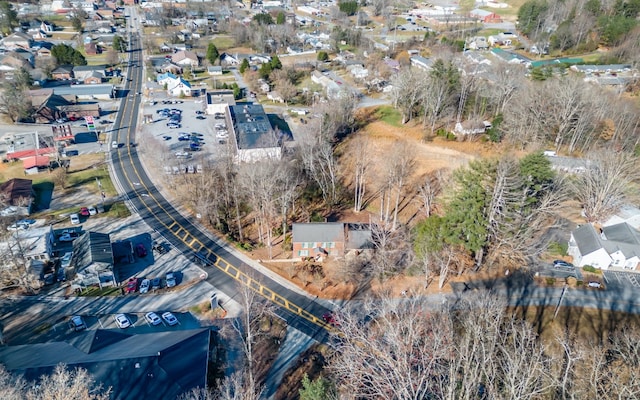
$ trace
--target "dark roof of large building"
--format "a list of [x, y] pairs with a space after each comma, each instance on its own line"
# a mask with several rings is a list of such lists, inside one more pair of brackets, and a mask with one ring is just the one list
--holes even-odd
[[3, 183], [0, 187], [0, 194], [9, 205], [19, 205], [20, 199], [25, 198], [29, 198], [33, 197], [32, 188], [32, 181], [27, 179], [14, 178]]
[[257, 104], [246, 104], [244, 105], [237, 105], [229, 107], [234, 126], [234, 130], [238, 147], [238, 149], [245, 149], [268, 148], [278, 147], [278, 138], [275, 137], [271, 124], [262, 106]]
[[205, 387], [206, 381], [210, 332], [206, 329], [172, 331], [144, 334], [130, 334], [102, 330], [85, 332], [69, 342], [55, 342], [4, 347], [0, 349], [0, 362], [10, 371], [24, 374], [26, 380], [35, 380], [46, 374], [50, 374], [57, 364], [63, 363], [70, 367], [81, 367], [87, 369], [97, 382], [102, 384], [105, 388], [111, 387], [113, 399], [125, 400], [134, 399], [175, 399], [178, 395], [197, 387]]

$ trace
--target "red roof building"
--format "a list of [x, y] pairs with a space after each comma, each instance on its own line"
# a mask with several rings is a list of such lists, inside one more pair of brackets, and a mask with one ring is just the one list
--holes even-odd
[[30, 157], [23, 159], [23, 166], [25, 170], [30, 169], [35, 167], [40, 168], [44, 168], [49, 166], [50, 162], [50, 160], [48, 156], [41, 156], [40, 155], [36, 156]]

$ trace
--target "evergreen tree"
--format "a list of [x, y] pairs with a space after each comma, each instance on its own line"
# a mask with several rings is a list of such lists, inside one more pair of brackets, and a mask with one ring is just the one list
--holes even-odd
[[276, 24], [281, 25], [285, 24], [286, 20], [286, 19], [285, 15], [283, 11], [279, 11], [276, 17]]
[[332, 384], [327, 380], [321, 377], [318, 378], [313, 381], [309, 379], [306, 373], [303, 377], [302, 382], [303, 388], [299, 390], [300, 400], [324, 400], [329, 399], [335, 396], [335, 390]]
[[13, 7], [13, 5], [6, 1], [0, 1], [0, 29], [6, 36], [12, 32], [14, 27], [18, 25], [18, 18], [16, 10]]
[[244, 58], [239, 68], [239, 72], [242, 74], [250, 67], [248, 59]]
[[274, 54], [271, 59], [270, 64], [271, 70], [282, 69], [282, 64], [277, 55]]
[[209, 63], [213, 65], [219, 57], [219, 52], [217, 48], [213, 42], [210, 42], [208, 45], [206, 54], [206, 58], [209, 62]]
[[64, 44], [61, 44], [52, 46], [51, 54], [56, 60], [57, 65], [71, 64], [75, 66], [80, 65], [87, 65], [87, 61], [83, 55], [71, 46]]

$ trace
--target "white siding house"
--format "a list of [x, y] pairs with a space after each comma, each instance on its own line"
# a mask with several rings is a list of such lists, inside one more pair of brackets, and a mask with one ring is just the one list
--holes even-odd
[[573, 231], [569, 243], [568, 252], [573, 258], [575, 266], [583, 267], [587, 265], [601, 269], [618, 268], [636, 270], [640, 261], [640, 232], [626, 223], [622, 223], [603, 227], [600, 234], [592, 224], [586, 224]]

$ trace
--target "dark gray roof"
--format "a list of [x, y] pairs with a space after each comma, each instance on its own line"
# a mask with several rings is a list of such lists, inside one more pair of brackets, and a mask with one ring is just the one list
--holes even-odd
[[362, 224], [349, 223], [347, 226], [347, 240], [346, 249], [365, 249], [373, 247], [372, 234], [369, 224]]
[[102, 95], [107, 94], [112, 95], [113, 91], [115, 90], [113, 84], [92, 84], [90, 85], [82, 85], [60, 86], [53, 87], [52, 89], [55, 94], [62, 95]]
[[235, 105], [229, 107], [234, 126], [234, 130], [236, 138], [238, 149], [272, 148], [278, 146], [278, 139], [274, 136], [271, 124], [262, 106], [257, 104], [247, 104], [243, 105]]
[[572, 233], [577, 246], [578, 246], [580, 254], [584, 256], [593, 252], [603, 247], [602, 244], [601, 239], [598, 234], [594, 227], [590, 224], [586, 224], [579, 227], [575, 230]]
[[294, 223], [292, 230], [293, 242], [343, 242], [345, 239], [344, 223], [333, 222], [335, 223]]
[[94, 232], [87, 232], [74, 241], [73, 252], [73, 263], [78, 271], [90, 265], [98, 263], [112, 266], [114, 262], [110, 238], [109, 234]]
[[160, 398], [175, 399], [178, 395], [196, 387], [205, 387], [206, 381], [210, 331], [206, 329], [197, 329], [132, 335], [122, 333], [115, 335], [104, 331], [81, 333], [96, 338], [102, 335], [113, 342], [103, 347], [96, 346], [92, 352], [86, 353], [66, 342], [58, 342], [4, 347], [0, 349], [0, 362], [10, 371], [24, 374], [26, 379], [34, 380], [45, 374], [50, 374], [57, 364], [64, 363], [71, 367], [83, 367], [103, 386], [112, 388], [112, 399], [156, 399]]
[[640, 245], [640, 233], [625, 222], [609, 226], [603, 227], [602, 230], [607, 241], [613, 241], [635, 245]]
[[87, 65], [83, 66], [74, 66], [73, 69], [74, 72], [93, 71], [100, 71], [104, 72], [106, 70], [106, 66], [104, 65]]

